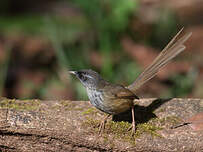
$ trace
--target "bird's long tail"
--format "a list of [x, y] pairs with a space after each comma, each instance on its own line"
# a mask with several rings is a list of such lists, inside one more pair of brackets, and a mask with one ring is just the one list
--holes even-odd
[[165, 66], [168, 62], [180, 53], [187, 47], [184, 46], [184, 42], [193, 34], [191, 32], [186, 34], [179, 39], [176, 38], [180, 35], [181, 31], [182, 33], [183, 27], [174, 37], [169, 43], [160, 53], [154, 60], [138, 77], [132, 84], [128, 86], [128, 89], [135, 93], [136, 90], [145, 83], [156, 75], [161, 68]]

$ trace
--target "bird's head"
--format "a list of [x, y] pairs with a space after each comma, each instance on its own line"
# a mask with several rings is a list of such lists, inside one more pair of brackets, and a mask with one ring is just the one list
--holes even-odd
[[84, 86], [84, 87], [93, 89], [97, 89], [97, 87], [98, 87], [100, 83], [104, 81], [100, 75], [96, 72], [90, 69], [83, 69], [85, 70], [73, 71], [69, 71], [69, 73], [74, 74], [81, 82]]

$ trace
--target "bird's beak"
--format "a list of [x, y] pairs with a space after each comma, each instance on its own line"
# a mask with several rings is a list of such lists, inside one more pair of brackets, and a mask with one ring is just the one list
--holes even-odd
[[76, 71], [69, 71], [70, 74], [72, 74], [76, 75]]

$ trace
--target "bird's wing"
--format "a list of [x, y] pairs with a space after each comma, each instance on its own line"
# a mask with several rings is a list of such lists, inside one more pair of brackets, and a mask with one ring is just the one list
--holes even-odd
[[128, 89], [121, 85], [114, 84], [110, 84], [112, 85], [106, 87], [106, 88], [108, 87], [109, 93], [108, 91], [109, 96], [108, 94], [109, 97], [112, 96], [110, 97], [115, 98], [130, 99], [139, 99], [135, 94]]
[[186, 34], [179, 39], [176, 38], [179, 36], [183, 29], [181, 29], [169, 43], [160, 53], [154, 60], [138, 77], [132, 84], [127, 87], [130, 91], [131, 90], [134, 94], [136, 90], [145, 83], [156, 75], [161, 68], [165, 66], [168, 62], [180, 53], [185, 49], [184, 43], [192, 34], [191, 32]]

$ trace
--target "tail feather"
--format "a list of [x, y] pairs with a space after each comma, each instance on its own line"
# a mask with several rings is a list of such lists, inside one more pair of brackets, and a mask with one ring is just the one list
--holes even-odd
[[174, 37], [168, 44], [160, 53], [154, 60], [138, 77], [132, 84], [128, 86], [128, 90], [129, 89], [133, 92], [134, 92], [145, 83], [156, 75], [160, 69], [166, 65], [172, 59], [180, 53], [187, 47], [184, 46], [184, 42], [188, 40], [188, 39], [192, 34], [191, 32], [184, 35], [184, 36], [177, 40], [177, 38], [180, 34], [182, 32], [183, 28], [174, 36]]

